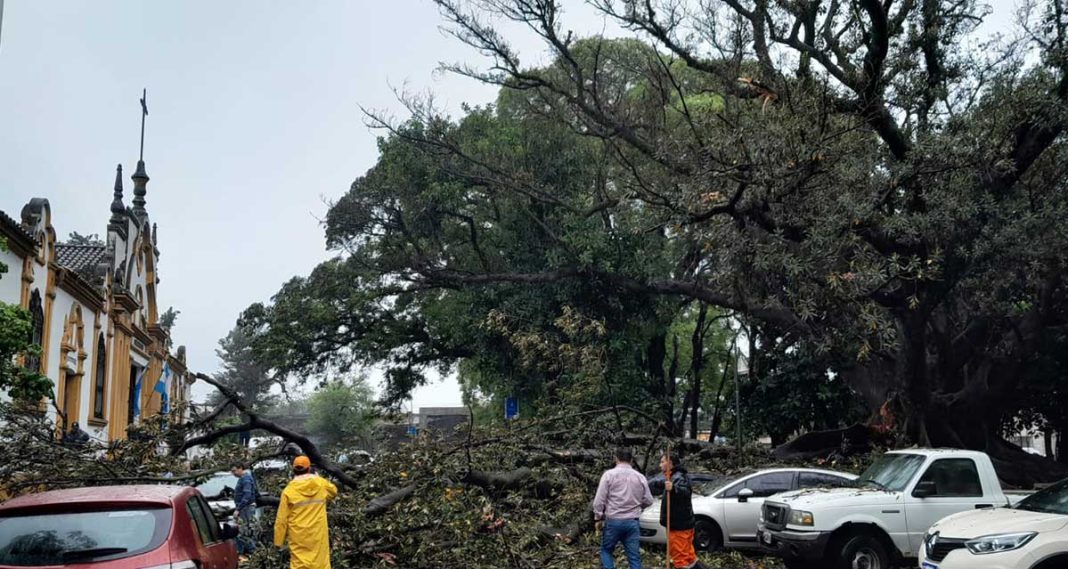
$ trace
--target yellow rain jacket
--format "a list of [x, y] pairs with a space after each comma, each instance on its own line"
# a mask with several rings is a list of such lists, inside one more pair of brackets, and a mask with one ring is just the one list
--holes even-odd
[[327, 513], [326, 504], [337, 495], [337, 487], [328, 480], [313, 474], [305, 474], [294, 478], [287, 486], [280, 499], [275, 526], [274, 543], [276, 547], [282, 547], [288, 537], [291, 560], [290, 569], [331, 569]]

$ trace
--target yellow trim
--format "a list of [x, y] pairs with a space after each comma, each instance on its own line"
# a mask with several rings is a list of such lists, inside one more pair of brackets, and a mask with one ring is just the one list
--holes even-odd
[[23, 264], [21, 280], [20, 307], [28, 310], [31, 293], [31, 286], [34, 281], [34, 257], [28, 254], [23, 260]]
[[128, 423], [128, 414], [130, 370], [130, 337], [116, 326], [115, 328], [111, 353], [111, 401], [109, 417], [109, 440], [119, 440], [127, 438], [126, 427]]
[[[92, 367], [92, 379], [90, 385], [89, 404], [89, 416], [87, 420], [88, 423], [95, 426], [102, 426], [107, 424], [107, 410], [106, 406], [108, 381], [107, 383], [107, 368], [105, 362], [101, 361], [100, 354], [101, 348], [103, 348], [103, 360], [107, 360], [107, 340], [99, 331], [99, 316], [95, 327], [94, 325], [94, 364]], [[104, 367], [104, 385], [101, 394], [105, 402], [101, 403], [101, 409], [102, 417], [96, 417], [95, 412], [97, 401], [97, 391], [96, 386], [97, 378], [100, 373], [102, 364]]]

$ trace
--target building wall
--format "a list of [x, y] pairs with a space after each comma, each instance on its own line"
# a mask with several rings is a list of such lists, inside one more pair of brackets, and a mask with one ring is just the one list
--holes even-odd
[[18, 304], [21, 296], [21, 288], [22, 258], [18, 256], [12, 251], [0, 251], [0, 262], [4, 263], [8, 267], [8, 272], [0, 276], [0, 300], [9, 303]]
[[[91, 284], [76, 273], [56, 264], [56, 232], [51, 223], [51, 209], [46, 200], [33, 200], [24, 210], [21, 230], [12, 230], [10, 220], [0, 228], [29, 247], [31, 236], [37, 247], [26, 260], [16, 250], [0, 252], [0, 258], [9, 268], [0, 280], [0, 301], [27, 306], [34, 290], [41, 295], [44, 320], [42, 339], [41, 371], [53, 381], [55, 399], [41, 405], [50, 419], [58, 419], [57, 408], [66, 410], [69, 425], [75, 421], [93, 438], [104, 442], [127, 437], [131, 363], [146, 369], [141, 388], [140, 408], [143, 416], [159, 413], [163, 397], [154, 390], [167, 362], [171, 368], [170, 390], [172, 407], [187, 399], [190, 392], [182, 347], [177, 358], [171, 355], [169, 334], [158, 327], [155, 300], [155, 268], [158, 256], [147, 219], [143, 216], [140, 228], [133, 222], [134, 216], [127, 212], [126, 239], [119, 239], [111, 224], [107, 241], [115, 246], [111, 253], [113, 262], [102, 282]], [[102, 362], [105, 366], [104, 420], [93, 417], [95, 371]], [[103, 335], [105, 346], [104, 362], [98, 361], [98, 340]]]

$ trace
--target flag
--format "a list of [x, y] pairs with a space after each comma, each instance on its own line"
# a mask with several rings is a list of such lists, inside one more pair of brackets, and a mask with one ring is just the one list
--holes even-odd
[[141, 405], [140, 403], [142, 387], [142, 382], [146, 368], [141, 368], [136, 377], [136, 378], [133, 396], [133, 418], [139, 417], [141, 413]]
[[163, 369], [162, 376], [155, 386], [155, 391], [161, 394], [161, 413], [165, 414], [169, 414], [169, 386], [171, 373], [169, 368], [169, 364], [165, 364]]

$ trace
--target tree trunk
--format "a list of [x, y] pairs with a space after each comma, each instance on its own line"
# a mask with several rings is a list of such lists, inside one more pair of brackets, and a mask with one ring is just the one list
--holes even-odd
[[690, 431], [690, 438], [698, 439], [698, 415], [700, 403], [702, 378], [704, 363], [704, 338], [706, 330], [705, 325], [708, 309], [708, 304], [701, 303], [697, 323], [691, 339], [692, 346], [691, 365], [692, 385]]
[[909, 440], [915, 442], [921, 446], [929, 446], [931, 443], [927, 427], [927, 418], [931, 400], [931, 387], [928, 380], [926, 334], [926, 319], [920, 309], [912, 310], [905, 309], [898, 317], [898, 328], [901, 338], [902, 346], [897, 371], [900, 382], [904, 387], [907, 403], [904, 407], [904, 431]]
[[669, 369], [664, 373], [665, 395], [665, 399], [664, 403], [665, 407], [664, 414], [667, 425], [667, 430], [670, 436], [678, 436], [679, 426], [675, 421], [674, 408], [674, 403], [676, 395], [676, 380], [679, 361], [679, 344], [677, 335], [672, 335], [673, 354]]
[[715, 405], [710, 427], [710, 436], [709, 441], [714, 443], [722, 424], [722, 402], [721, 402], [723, 390], [727, 382], [727, 377], [728, 371], [732, 362], [732, 356], [735, 346], [733, 346], [728, 350], [723, 368], [723, 372], [717, 390], [715, 398]]

